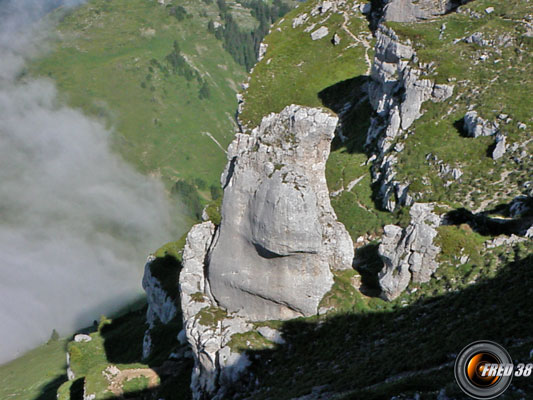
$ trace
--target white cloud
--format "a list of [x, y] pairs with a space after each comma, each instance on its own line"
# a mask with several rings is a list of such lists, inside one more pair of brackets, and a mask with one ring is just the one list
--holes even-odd
[[[43, 79], [17, 79], [27, 59], [43, 46], [43, 26], [35, 27], [36, 17], [59, 2], [9, 1], [0, 1], [0, 338], [0, 362], [6, 361], [47, 339], [54, 328], [65, 334], [90, 323], [102, 313], [107, 313], [131, 300], [141, 292], [140, 283], [145, 257], [160, 245], [176, 237], [177, 231], [171, 222], [171, 211], [161, 183], [141, 175], [110, 150], [110, 133], [99, 123], [77, 111], [59, 103], [53, 82]], [[27, 9], [38, 4], [38, 8]]]

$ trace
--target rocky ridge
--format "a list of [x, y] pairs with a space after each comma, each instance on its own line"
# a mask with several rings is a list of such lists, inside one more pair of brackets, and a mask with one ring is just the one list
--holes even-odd
[[404, 206], [409, 206], [413, 204], [415, 199], [409, 194], [409, 183], [397, 181], [394, 166], [398, 162], [395, 154], [403, 150], [402, 142], [412, 133], [409, 129], [415, 120], [422, 115], [421, 105], [428, 100], [436, 102], [444, 101], [453, 94], [454, 85], [436, 84], [428, 79], [422, 79], [421, 75], [431, 69], [432, 65], [425, 65], [418, 63], [418, 68], [413, 68], [409, 62], [417, 62], [416, 53], [410, 42], [402, 43], [392, 29], [380, 24], [376, 34], [377, 41], [375, 49], [375, 55], [372, 71], [372, 80], [369, 86], [369, 99], [376, 113], [372, 120], [367, 136], [367, 145], [375, 144], [376, 150], [370, 159], [373, 163], [373, 181], [379, 183], [383, 209], [393, 212], [397, 205]]

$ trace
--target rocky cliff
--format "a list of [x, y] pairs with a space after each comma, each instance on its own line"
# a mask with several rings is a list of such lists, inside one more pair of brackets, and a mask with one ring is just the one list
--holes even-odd
[[224, 194], [221, 212], [221, 223], [217, 228], [210, 222], [195, 226], [189, 233], [183, 257], [184, 267], [180, 275], [181, 296], [187, 339], [192, 346], [196, 362], [192, 385], [196, 398], [200, 398], [202, 392], [223, 396], [224, 383], [233, 381], [247, 362], [245, 356], [232, 352], [228, 344], [234, 334], [251, 330], [250, 321], [276, 320], [315, 315], [321, 300], [333, 285], [333, 271], [351, 268], [354, 255], [353, 244], [344, 226], [338, 222], [331, 206], [325, 176], [325, 167], [338, 118], [322, 110], [290, 105], [280, 113], [267, 116], [251, 134], [237, 134], [228, 151], [228, 164], [221, 178]]

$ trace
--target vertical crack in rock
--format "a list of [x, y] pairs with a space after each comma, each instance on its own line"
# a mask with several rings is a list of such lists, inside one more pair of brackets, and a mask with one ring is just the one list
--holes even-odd
[[338, 222], [330, 201], [325, 176], [325, 168], [338, 118], [322, 110], [291, 105], [278, 114], [271, 114], [263, 118], [261, 125], [248, 134], [238, 133], [228, 149], [228, 163], [221, 179], [224, 189], [220, 226], [216, 228], [210, 221], [194, 226], [189, 233], [183, 255], [183, 268], [180, 275], [180, 291], [186, 337], [196, 358], [191, 385], [194, 398], [223, 399], [227, 385], [234, 382], [249, 364], [246, 355], [231, 350], [230, 341], [234, 334], [250, 331], [253, 327], [249, 321], [281, 319], [315, 315], [320, 301], [333, 285], [333, 269], [351, 269], [354, 255], [353, 243], [344, 225]]

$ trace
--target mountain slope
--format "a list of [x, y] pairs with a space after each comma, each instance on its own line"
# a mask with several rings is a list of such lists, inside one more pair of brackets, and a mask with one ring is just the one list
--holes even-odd
[[[381, 17], [395, 17], [374, 0], [371, 6], [339, 0], [306, 2], [274, 25], [264, 42], [266, 53], [254, 68], [243, 92], [238, 114], [241, 131], [232, 142], [223, 181], [224, 197], [219, 215], [190, 230], [182, 259], [158, 276], [152, 287], [162, 289], [149, 299], [149, 313], [163, 333], [150, 329], [130, 341], [137, 350], [149, 340], [166, 342], [166, 354], [154, 362], [154, 368], [161, 367], [165, 355], [184, 364], [181, 379], [191, 371], [192, 398], [293, 399], [451, 399], [465, 398], [453, 381], [453, 363], [458, 351], [471, 341], [487, 338], [506, 346], [515, 360], [528, 361], [532, 344], [530, 317], [533, 212], [531, 186], [531, 105], [531, 6], [528, 2], [473, 1], [452, 12], [416, 22], [394, 22]], [[312, 161], [313, 150], [327, 157], [320, 145], [304, 153], [305, 143], [325, 121], [330, 121], [321, 136], [331, 138], [333, 113], [340, 117], [325, 173], [329, 190], [309, 189], [312, 179], [322, 179], [323, 165]], [[341, 221], [356, 245], [352, 268], [342, 265], [326, 251], [337, 238], [327, 229]], [[91, 357], [78, 359], [85, 380], [82, 386], [103, 398], [107, 396], [101, 372], [114, 361], [97, 351], [98, 364], [91, 373]], [[302, 282], [320, 283], [321, 302], [305, 303], [317, 292], [312, 285], [276, 292], [287, 283], [291, 265]], [[516, 379], [503, 399], [522, 398], [533, 389], [528, 379]], [[329, 200], [335, 211], [323, 226], [314, 226], [315, 208], [328, 208]], [[324, 256], [327, 266], [307, 262], [308, 270], [286, 260]], [[263, 321], [254, 314], [263, 302], [275, 310], [266, 317], [285, 319]], [[225, 252], [216, 246], [226, 242], [246, 250], [246, 258], [238, 251]], [[147, 397], [161, 394], [144, 381], [145, 392], [132, 392]], [[152, 259], [146, 268], [146, 281], [157, 273]], [[308, 162], [302, 172], [293, 165], [303, 160]], [[165, 323], [168, 309], [176, 310], [171, 321]], [[73, 347], [90, 349], [92, 345], [85, 343]], [[180, 398], [176, 391], [163, 398]], [[183, 343], [191, 348], [192, 354], [186, 352]]]
[[244, 78], [244, 68], [237, 65], [215, 37], [207, 28], [209, 19], [218, 17], [218, 6], [182, 1], [172, 5], [182, 7], [184, 14], [173, 12], [174, 8], [165, 6], [149, 0], [113, 1], [94, 0], [73, 11], [62, 19], [58, 26], [58, 40], [53, 52], [35, 65], [34, 72], [54, 79], [68, 103], [102, 119], [116, 129], [116, 147], [124, 157], [145, 173], [160, 175], [168, 186], [177, 179], [200, 178], [209, 184], [217, 181], [225, 157], [224, 150], [232, 136], [235, 98], [238, 82]]

